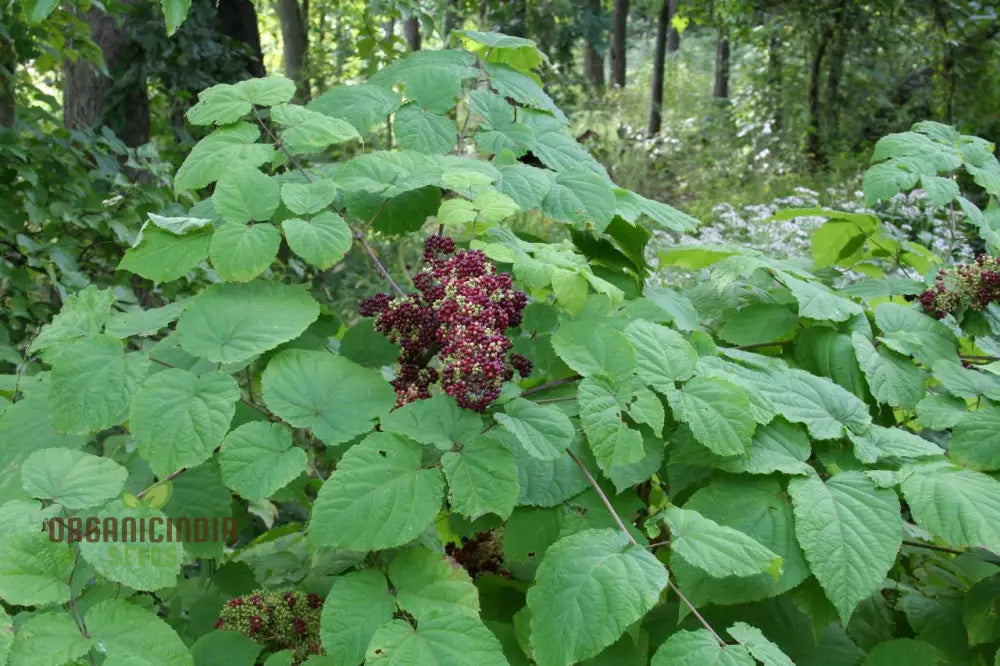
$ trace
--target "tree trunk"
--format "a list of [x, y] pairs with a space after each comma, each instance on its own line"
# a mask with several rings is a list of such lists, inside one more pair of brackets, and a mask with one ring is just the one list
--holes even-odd
[[458, 0], [448, 0], [448, 3], [445, 12], [443, 31], [443, 38], [446, 44], [447, 45], [451, 32], [456, 29], [459, 19], [458, 10], [459, 12]]
[[780, 38], [772, 37], [769, 42], [768, 51], [768, 74], [767, 78], [769, 93], [771, 101], [771, 110], [772, 130], [776, 132], [780, 131], [784, 124], [783, 93], [783, 71], [782, 48]]
[[678, 0], [669, 0], [669, 10], [668, 23], [670, 23], [667, 35], [667, 52], [673, 53], [679, 50], [680, 38], [680, 34], [676, 28], [672, 25], [671, 19], [676, 15], [678, 7]]
[[0, 127], [13, 128], [16, 115], [16, 106], [14, 92], [14, 87], [17, 65], [17, 58], [12, 40], [0, 34]]
[[414, 16], [405, 20], [403, 24], [403, 30], [405, 38], [412, 52], [421, 50], [421, 39], [420, 22], [418, 17]]
[[310, 96], [310, 88], [308, 79], [305, 74], [305, 69], [308, 49], [307, 14], [307, 5], [301, 8], [297, 0], [277, 0], [277, 11], [279, 19], [283, 45], [283, 60], [285, 76], [296, 83], [296, 98], [300, 103], [308, 100]]
[[831, 29], [827, 28], [822, 34], [811, 62], [807, 93], [807, 108], [808, 118], [806, 144], [806, 153], [814, 168], [822, 165], [824, 161], [821, 133], [820, 88], [820, 77], [822, 69], [822, 64], [832, 33]]
[[625, 87], [626, 79], [626, 32], [629, 4], [629, 0], [614, 0], [614, 3], [610, 52], [611, 85], [621, 88]]
[[266, 73], [263, 63], [263, 58], [256, 12], [253, 4], [248, 0], [218, 0], [218, 15], [222, 33], [232, 39], [243, 42], [249, 46], [253, 55], [247, 67], [253, 77], [264, 77]]
[[477, 12], [477, 26], [478, 30], [482, 31], [486, 30], [486, 23], [489, 17], [489, 0], [481, 0]]
[[[148, 143], [150, 136], [149, 102], [143, 66], [138, 67], [138, 81], [120, 93], [112, 89], [113, 79], [95, 70], [92, 65], [82, 60], [64, 63], [63, 106], [64, 125], [71, 130], [94, 130], [105, 125], [109, 126], [127, 146], [135, 147]], [[83, 17], [90, 29], [93, 41], [102, 51], [107, 70], [113, 76], [123, 68], [133, 66], [139, 47], [130, 41], [124, 28], [111, 16], [93, 6]], [[131, 0], [125, 0], [125, 4], [131, 4]]]
[[[596, 27], [584, 36], [585, 41], [584, 48], [584, 72], [585, 78], [592, 90], [598, 94], [603, 94], [605, 86], [604, 57], [598, 49], [601, 41], [599, 31]], [[588, 0], [588, 10], [596, 16], [600, 16], [601, 10], [601, 0]], [[597, 26], [598, 21], [594, 20], [592, 25]]]
[[654, 59], [651, 83], [651, 98], [647, 128], [647, 137], [653, 137], [659, 133], [662, 123], [662, 107], [665, 53], [667, 37], [667, 27], [670, 20], [670, 8], [673, 0], [662, 0], [661, 9], [658, 16], [657, 29], [654, 48]]
[[729, 98], [730, 52], [730, 45], [728, 37], [724, 30], [720, 29], [717, 39], [715, 61], [715, 68], [713, 92], [714, 98]]
[[393, 18], [383, 23], [383, 29], [384, 39], [388, 40], [394, 36], [395, 30], [396, 20]]

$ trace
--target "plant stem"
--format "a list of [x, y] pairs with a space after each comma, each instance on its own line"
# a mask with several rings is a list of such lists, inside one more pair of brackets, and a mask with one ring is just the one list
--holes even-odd
[[537, 400], [535, 404], [544, 404], [562, 402], [576, 400], [578, 396], [564, 396], [566, 397], [561, 397], [546, 399]]
[[915, 541], [911, 540], [903, 540], [903, 545], [922, 548], [951, 554], [960, 555], [966, 552], [966, 551], [958, 549]]
[[574, 375], [569, 377], [548, 382], [539, 385], [525, 390], [520, 393], [521, 397], [526, 397], [533, 394], [541, 392], [578, 381], [582, 379], [582, 376], [578, 375]]
[[308, 184], [313, 182], [308, 174], [290, 152], [284, 144], [274, 133], [261, 117], [256, 107], [253, 107], [253, 113], [259, 125], [272, 140], [276, 146], [285, 154], [288, 159], [290, 164], [298, 170], [305, 179]]
[[168, 482], [176, 478], [185, 472], [187, 468], [181, 468], [169, 474], [136, 494], [136, 498], [139, 499], [143, 497], [146, 493], [156, 486], [163, 483]]
[[778, 346], [788, 346], [794, 344], [794, 340], [789, 340], [787, 341], [781, 341], [757, 343], [739, 346], [735, 349], [744, 350], [751, 350], [759, 348], [773, 347]]
[[[631, 534], [606, 495], [579, 457], [570, 449], [566, 447], [566, 451], [583, 473], [620, 529], [624, 533], [631, 544], [637, 547], [642, 547]], [[668, 585], [701, 623], [708, 632], [713, 636], [720, 646], [725, 647], [726, 643], [692, 604], [675, 585], [668, 576]]]
[[363, 231], [355, 232], [355, 239], [358, 240], [362, 247], [368, 255], [375, 267], [377, 271], [384, 279], [388, 281], [394, 292], [400, 297], [404, 297], [406, 295], [391, 276], [385, 267], [371, 248], [366, 241]]
[[[71, 588], [71, 595], [68, 606], [81, 634], [84, 638], [90, 638], [89, 634], [84, 621], [76, 605], [76, 596], [72, 591], [72, 585], [73, 579], [77, 566], [80, 553], [79, 544], [75, 549], [73, 564], [67, 585]], [[95, 664], [93, 656], [88, 649], [88, 660], [91, 666]]]

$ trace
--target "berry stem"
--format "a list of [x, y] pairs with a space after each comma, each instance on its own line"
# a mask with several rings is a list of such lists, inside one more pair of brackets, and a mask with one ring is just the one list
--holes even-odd
[[406, 295], [390, 275], [385, 267], [371, 248], [366, 241], [365, 236], [363, 232], [356, 232], [355, 237], [359, 242], [373, 263], [376, 269], [381, 276], [388, 281], [394, 292], [400, 297], [404, 297]]

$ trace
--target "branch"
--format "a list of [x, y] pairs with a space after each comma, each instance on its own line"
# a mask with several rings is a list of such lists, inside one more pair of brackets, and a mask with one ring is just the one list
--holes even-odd
[[140, 499], [154, 487], [163, 483], [171, 481], [185, 472], [188, 468], [180, 468], [142, 490], [136, 494], [136, 498]]
[[780, 346], [787, 346], [795, 344], [794, 343], [793, 339], [788, 341], [781, 341], [757, 343], [739, 346], [735, 349], [744, 350], [751, 350], [761, 348]]
[[968, 551], [958, 549], [910, 540], [903, 540], [903, 545], [914, 547], [924, 548], [930, 550], [952, 554], [959, 555], [963, 554]]
[[539, 385], [525, 390], [521, 392], [520, 396], [523, 397], [555, 388], [581, 380], [582, 376], [578, 375], [574, 375], [569, 377], [548, 382]]
[[405, 297], [405, 294], [391, 276], [385, 267], [371, 248], [366, 241], [364, 231], [359, 231], [354, 234], [355, 238], [361, 245], [373, 263], [378, 273], [389, 282], [394, 292], [400, 297]]
[[[73, 579], [77, 566], [80, 554], [80, 548], [78, 544], [75, 549], [73, 564], [68, 582], [71, 592], [71, 596], [68, 603], [70, 611], [79, 630], [82, 636], [89, 639], [90, 637], [83, 618], [78, 610], [76, 602], [76, 596], [72, 591], [72, 585]], [[92, 655], [88, 649], [88, 661], [93, 666], [95, 662]]]
[[299, 171], [308, 183], [312, 184], [312, 179], [290, 152], [281, 140], [274, 133], [266, 123], [262, 119], [256, 106], [254, 106], [253, 111], [255, 118], [260, 126], [273, 141], [275, 145], [287, 156], [289, 163]]
[[[632, 545], [642, 548], [629, 531], [606, 495], [580, 459], [571, 449], [567, 448], [565, 450], [581, 470], [621, 530], [626, 536]], [[725, 647], [726, 643], [711, 626], [692, 603], [686, 598], [668, 576], [668, 585], [676, 594], [709, 633], [713, 636], [720, 646]]]

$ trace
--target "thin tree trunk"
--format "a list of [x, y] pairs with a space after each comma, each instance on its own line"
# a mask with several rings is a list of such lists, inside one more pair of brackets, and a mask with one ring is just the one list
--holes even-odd
[[404, 20], [403, 27], [404, 36], [412, 52], [421, 50], [421, 39], [420, 22], [418, 17], [414, 16]]
[[394, 35], [396, 22], [395, 17], [383, 23], [383, 32], [385, 40], [389, 40]]
[[253, 77], [264, 77], [266, 73], [263, 63], [261, 44], [256, 12], [253, 4], [248, 0], [218, 0], [218, 16], [222, 33], [232, 39], [243, 42], [250, 47], [252, 55], [247, 65], [248, 70]]
[[626, 83], [626, 54], [627, 20], [629, 8], [629, 0], [614, 0], [610, 54], [611, 81], [613, 86], [624, 88]]
[[[601, 40], [599, 32], [591, 29], [591, 34], [584, 35], [584, 72], [585, 78], [591, 88], [599, 95], [603, 94], [605, 86], [604, 57], [598, 49]], [[594, 14], [599, 16], [601, 12], [601, 0], [588, 0], [588, 10]], [[596, 20], [592, 23], [597, 24]]]
[[[150, 136], [149, 102], [143, 67], [140, 62], [138, 80], [124, 91], [116, 93], [112, 89], [112, 78], [97, 71], [91, 64], [81, 60], [64, 63], [63, 108], [64, 123], [68, 129], [93, 130], [105, 125], [110, 126], [127, 146], [135, 147], [148, 143]], [[107, 70], [113, 76], [126, 66], [132, 66], [139, 47], [130, 41], [125, 30], [113, 17], [93, 6], [83, 17], [89, 27], [93, 41], [102, 51]], [[126, 0], [125, 4], [131, 4], [131, 0]]]
[[481, 0], [477, 12], [477, 26], [480, 31], [485, 30], [486, 23], [488, 19], [489, 9], [489, 0]]
[[448, 0], [448, 2], [445, 13], [443, 31], [443, 38], [447, 44], [449, 38], [452, 31], [455, 30], [459, 20], [458, 11], [458, 0]]
[[671, 0], [662, 0], [661, 9], [658, 16], [657, 29], [654, 48], [654, 60], [651, 81], [651, 99], [647, 127], [647, 137], [653, 137], [659, 133], [662, 123], [662, 105], [665, 55], [667, 36], [667, 28], [670, 18], [670, 12]]
[[784, 124], [783, 93], [783, 72], [782, 47], [780, 38], [772, 37], [769, 42], [768, 51], [768, 85], [771, 101], [772, 130], [776, 132], [780, 131]]
[[824, 161], [821, 130], [820, 87], [820, 77], [822, 69], [822, 65], [831, 37], [832, 30], [827, 27], [822, 34], [818, 45], [811, 62], [807, 94], [807, 108], [808, 118], [806, 144], [806, 154], [814, 167], [821, 166]]
[[680, 40], [680, 34], [676, 28], [673, 25], [671, 19], [677, 14], [678, 4], [678, 0], [669, 0], [669, 13], [668, 22], [669, 24], [667, 36], [667, 52], [673, 53], [679, 50]]
[[720, 29], [717, 39], [715, 61], [715, 68], [713, 94], [714, 98], [729, 98], [730, 53], [730, 45], [728, 36], [724, 30]]
[[17, 65], [17, 58], [12, 40], [0, 35], [0, 127], [13, 128], [16, 116], [16, 105], [14, 91], [14, 87]]
[[309, 81], [305, 74], [308, 49], [308, 38], [307, 25], [308, 17], [303, 9], [308, 9], [300, 6], [298, 0], [277, 0], [277, 11], [279, 19], [283, 45], [283, 60], [285, 76], [296, 83], [296, 95], [297, 101], [303, 102], [309, 99], [310, 93]]
[[841, 101], [840, 86], [843, 74], [848, 35], [846, 32], [841, 32], [834, 41], [834, 45], [830, 55], [830, 66], [828, 75], [825, 107], [827, 112], [827, 125], [825, 129], [828, 136], [835, 136], [838, 130]]

